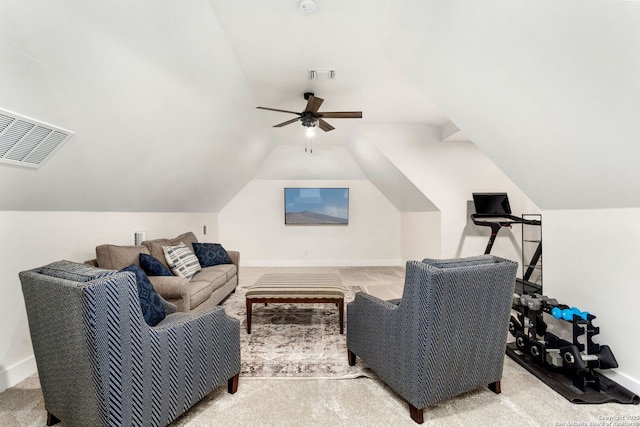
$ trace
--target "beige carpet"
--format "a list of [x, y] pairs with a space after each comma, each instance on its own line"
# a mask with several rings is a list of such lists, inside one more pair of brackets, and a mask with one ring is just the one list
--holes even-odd
[[[284, 379], [258, 379], [242, 375], [237, 394], [229, 395], [224, 386], [219, 387], [171, 425], [176, 426], [415, 426], [409, 415], [408, 407], [402, 399], [376, 379], [364, 377], [352, 379], [317, 379], [299, 378], [295, 381]], [[572, 404], [524, 370], [506, 356], [501, 395], [496, 395], [486, 389], [480, 389], [446, 401], [425, 410], [425, 425], [446, 426], [578, 426], [615, 425], [640, 426], [640, 407], [636, 405], [607, 404], [601, 405], [578, 405]], [[16, 386], [0, 394], [0, 426], [45, 426], [45, 411], [37, 377], [35, 374]], [[350, 285], [368, 283], [367, 291], [388, 299], [399, 296], [402, 273], [401, 269], [383, 269], [350, 268], [340, 269], [344, 282]], [[267, 270], [259, 268], [243, 268], [240, 285], [252, 283]], [[268, 269], [269, 272], [300, 270]]]

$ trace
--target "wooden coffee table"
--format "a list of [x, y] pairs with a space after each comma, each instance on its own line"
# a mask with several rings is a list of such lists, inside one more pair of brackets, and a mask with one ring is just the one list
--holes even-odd
[[344, 289], [337, 274], [327, 273], [313, 274], [291, 273], [270, 273], [262, 276], [253, 286], [249, 287], [246, 296], [247, 326], [247, 333], [251, 334], [252, 303], [294, 303], [299, 304], [334, 303], [338, 306], [340, 334], [343, 334], [344, 314]]

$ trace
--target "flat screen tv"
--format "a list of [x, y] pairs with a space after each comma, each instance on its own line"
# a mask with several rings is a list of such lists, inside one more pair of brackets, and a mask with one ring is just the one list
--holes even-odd
[[511, 210], [508, 198], [507, 193], [472, 193], [473, 197], [476, 213], [480, 215], [507, 215], [511, 214]]
[[349, 188], [284, 188], [285, 225], [348, 225], [349, 200]]

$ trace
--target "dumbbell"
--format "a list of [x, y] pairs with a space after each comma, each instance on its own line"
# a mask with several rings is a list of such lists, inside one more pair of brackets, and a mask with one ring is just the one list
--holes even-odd
[[572, 321], [574, 314], [581, 318], [583, 320], [587, 320], [588, 312], [584, 312], [580, 311], [577, 307], [565, 308], [561, 309], [558, 305], [551, 310], [551, 315], [557, 319], [562, 319], [566, 321]]

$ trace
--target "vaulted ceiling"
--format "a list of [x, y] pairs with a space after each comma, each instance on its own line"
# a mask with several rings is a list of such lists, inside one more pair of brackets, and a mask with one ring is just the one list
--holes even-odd
[[[62, 0], [54, 2], [15, 0], [0, 3], [0, 107], [74, 131], [75, 135], [39, 170], [0, 164], [0, 209], [23, 210], [171, 211], [218, 212], [255, 174], [278, 170], [273, 154], [288, 144], [303, 144], [300, 128], [270, 128], [292, 116], [254, 109], [258, 105], [302, 112], [305, 90], [325, 99], [322, 111], [363, 110], [363, 120], [330, 119], [336, 130], [318, 136], [315, 147], [346, 146], [359, 123], [420, 123], [439, 127], [452, 120], [541, 208], [559, 209], [640, 206], [640, 169], [635, 166], [640, 154], [640, 79], [640, 3], [631, 1], [472, 0], [319, 0], [316, 14], [301, 14], [296, 0], [278, 1], [253, 0], [135, 1]], [[307, 71], [312, 68], [335, 68], [337, 79], [329, 81], [309, 81]], [[360, 163], [370, 180], [374, 169]]]

